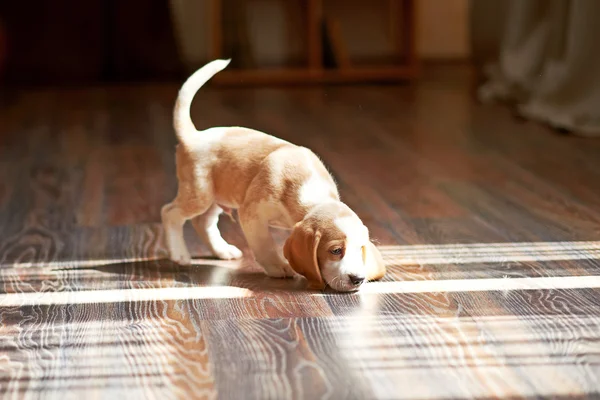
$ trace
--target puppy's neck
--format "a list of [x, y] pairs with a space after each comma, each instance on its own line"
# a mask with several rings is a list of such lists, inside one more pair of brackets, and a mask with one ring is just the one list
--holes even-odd
[[337, 214], [343, 214], [352, 213], [349, 207], [340, 200], [331, 198], [331, 200], [326, 200], [309, 206], [304, 214], [301, 219], [312, 218], [320, 219], [329, 216]]

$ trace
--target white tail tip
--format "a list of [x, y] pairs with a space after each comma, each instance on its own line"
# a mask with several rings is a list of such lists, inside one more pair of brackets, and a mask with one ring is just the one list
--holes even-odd
[[227, 59], [217, 59], [211, 62], [212, 66], [214, 66], [219, 71], [224, 69], [228, 66], [231, 61], [231, 58]]

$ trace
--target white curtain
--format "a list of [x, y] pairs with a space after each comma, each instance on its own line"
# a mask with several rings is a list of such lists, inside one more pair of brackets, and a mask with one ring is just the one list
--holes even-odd
[[526, 118], [543, 122], [555, 128], [567, 130], [575, 134], [600, 137], [600, 0], [472, 0], [472, 32], [473, 50], [476, 60], [483, 63], [486, 81], [478, 90], [478, 96], [483, 101], [507, 101], [516, 103], [518, 112]]

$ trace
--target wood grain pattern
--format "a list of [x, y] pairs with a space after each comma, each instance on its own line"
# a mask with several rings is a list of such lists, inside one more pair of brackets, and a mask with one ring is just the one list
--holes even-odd
[[[247, 256], [237, 263], [203, 258], [208, 252], [189, 226], [184, 233], [197, 263], [186, 268], [167, 261], [158, 210], [175, 195], [174, 139], [170, 116], [177, 85], [29, 91], [20, 93], [14, 105], [0, 112], [0, 398], [36, 398], [367, 399], [599, 397], [600, 389], [600, 142], [556, 135], [540, 127], [516, 122], [504, 109], [474, 105], [468, 93], [469, 74], [452, 68], [433, 71], [429, 79], [410, 87], [378, 86], [216, 90], [208, 86], [196, 99], [192, 112], [198, 128], [220, 125], [249, 125], [313, 149], [329, 166], [339, 184], [342, 198], [363, 218], [381, 249], [390, 271], [381, 282], [368, 283], [360, 294], [306, 291], [304, 280], [269, 280]], [[224, 218], [220, 223], [224, 238], [248, 252], [239, 225]], [[275, 232], [278, 243], [285, 239], [285, 232]]]

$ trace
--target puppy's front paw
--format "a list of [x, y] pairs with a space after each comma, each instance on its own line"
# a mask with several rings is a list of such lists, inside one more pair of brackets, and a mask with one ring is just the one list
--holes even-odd
[[191, 256], [186, 252], [179, 252], [177, 253], [171, 253], [170, 258], [172, 261], [180, 265], [184, 266], [191, 265]]
[[214, 256], [222, 260], [231, 260], [238, 259], [242, 258], [243, 254], [241, 250], [234, 246], [229, 244], [225, 244], [224, 246], [217, 248], [213, 249]]
[[295, 273], [291, 267], [287, 264], [279, 264], [275, 265], [271, 264], [272, 265], [263, 265], [265, 272], [269, 277], [276, 278], [290, 278], [295, 276]]

